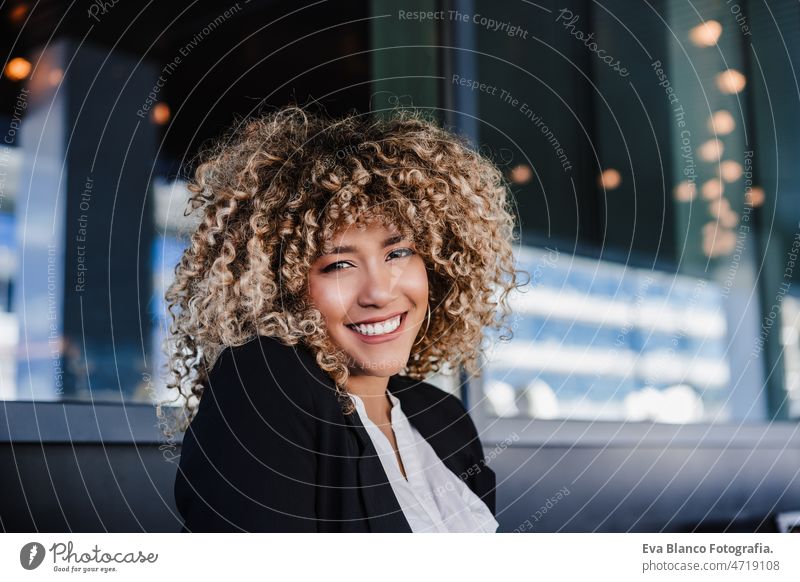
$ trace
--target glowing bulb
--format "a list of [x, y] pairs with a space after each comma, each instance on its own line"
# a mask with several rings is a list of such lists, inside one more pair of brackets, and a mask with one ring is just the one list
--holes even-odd
[[700, 145], [697, 151], [699, 157], [704, 161], [709, 162], [718, 161], [721, 157], [724, 151], [724, 144], [719, 140], [715, 139], [711, 139]]
[[615, 169], [611, 168], [603, 171], [600, 175], [598, 179], [600, 186], [607, 190], [612, 190], [617, 188], [620, 186], [622, 179], [620, 172]]
[[6, 65], [4, 73], [7, 78], [13, 81], [19, 81], [26, 78], [30, 72], [31, 68], [31, 63], [22, 57], [17, 57], [10, 60]]
[[158, 102], [153, 108], [151, 114], [152, 119], [155, 123], [159, 125], [163, 125], [167, 123], [171, 116], [170, 108], [167, 104], [163, 102]]
[[532, 179], [533, 175], [532, 169], [526, 164], [519, 164], [511, 169], [509, 178], [511, 182], [518, 184], [524, 184], [528, 182]]
[[762, 205], [765, 198], [765, 194], [763, 188], [755, 186], [745, 193], [745, 202], [753, 207], [758, 207]]
[[721, 214], [725, 212], [730, 210], [730, 203], [726, 198], [722, 197], [709, 202], [709, 209], [712, 215], [713, 216], [718, 219]]
[[728, 209], [722, 211], [719, 216], [719, 221], [722, 227], [731, 229], [735, 227], [738, 223], [738, 214], [734, 211]]
[[703, 47], [709, 47], [716, 44], [722, 32], [722, 26], [717, 20], [709, 20], [692, 28], [689, 33], [689, 38], [696, 46]]
[[674, 195], [676, 200], [682, 202], [688, 202], [692, 200], [696, 197], [697, 190], [695, 182], [682, 181], [674, 188]]
[[703, 184], [701, 189], [703, 197], [707, 200], [713, 200], [718, 198], [722, 195], [724, 191], [724, 187], [720, 179], [712, 179], [707, 181]]
[[731, 231], [723, 228], [719, 228], [715, 223], [711, 222], [706, 224], [703, 229], [703, 250], [706, 255], [710, 257], [714, 257], [730, 253], [735, 248], [736, 242], [736, 235]]
[[732, 69], [728, 69], [716, 75], [716, 83], [721, 92], [727, 94], [733, 94], [741, 92], [746, 84], [746, 77], [739, 71]]
[[739, 180], [743, 174], [743, 169], [742, 165], [735, 161], [731, 160], [724, 160], [719, 167], [719, 171], [721, 178], [725, 181], [730, 183]]
[[710, 132], [716, 135], [729, 135], [736, 127], [735, 119], [729, 111], [725, 110], [719, 110], [710, 117], [708, 121], [708, 128]]
[[28, 12], [28, 6], [24, 3], [18, 5], [11, 9], [9, 15], [9, 19], [12, 23], [17, 24], [21, 22], [25, 17]]

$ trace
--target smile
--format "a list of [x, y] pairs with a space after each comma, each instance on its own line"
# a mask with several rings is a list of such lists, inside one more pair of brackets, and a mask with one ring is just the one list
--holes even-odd
[[402, 327], [408, 312], [407, 312], [381, 322], [357, 325], [353, 324], [345, 325], [364, 340], [373, 339], [380, 340], [393, 338], [398, 335]]

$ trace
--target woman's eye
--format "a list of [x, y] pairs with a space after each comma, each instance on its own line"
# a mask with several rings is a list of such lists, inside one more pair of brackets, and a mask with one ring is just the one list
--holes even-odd
[[[340, 261], [332, 264], [326, 267], [321, 272], [326, 273], [337, 271], [344, 270], [344, 267], [340, 267], [340, 265], [353, 266], [346, 262]], [[412, 249], [408, 248], [400, 248], [394, 250], [389, 253], [389, 257], [401, 253], [400, 257], [412, 256], [416, 252]]]
[[409, 248], [399, 248], [401, 249], [396, 249], [390, 253], [390, 256], [396, 253], [400, 252], [404, 252], [406, 254], [402, 256], [410, 256], [414, 254], [413, 250]]
[[339, 261], [328, 266], [323, 269], [323, 273], [326, 273], [334, 271], [343, 270], [341, 269], [336, 266], [341, 265], [347, 265], [348, 263], [340, 261]]

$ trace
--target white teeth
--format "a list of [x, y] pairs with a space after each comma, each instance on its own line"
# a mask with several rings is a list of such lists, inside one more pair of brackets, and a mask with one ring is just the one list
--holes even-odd
[[401, 318], [403, 316], [399, 315], [391, 319], [375, 324], [350, 325], [351, 328], [364, 335], [381, 335], [393, 332], [399, 327]]

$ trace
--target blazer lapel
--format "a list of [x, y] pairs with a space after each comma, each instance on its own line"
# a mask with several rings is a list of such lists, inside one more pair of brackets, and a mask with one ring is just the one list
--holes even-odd
[[345, 420], [358, 437], [360, 445], [358, 460], [359, 487], [369, 520], [371, 532], [413, 532], [402, 511], [369, 435], [359, 417], [356, 410], [349, 415], [344, 416]]
[[[346, 423], [351, 431], [357, 436], [359, 444], [357, 467], [360, 493], [363, 500], [371, 531], [376, 532], [413, 532], [402, 511], [369, 435], [359, 418], [357, 410], [348, 415], [343, 415]], [[327, 389], [335, 392], [334, 381], [320, 369], [310, 351], [304, 345], [298, 344], [299, 351], [307, 360], [306, 369]]]

